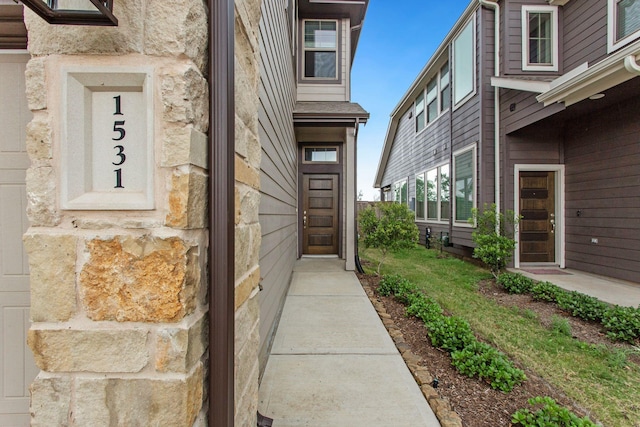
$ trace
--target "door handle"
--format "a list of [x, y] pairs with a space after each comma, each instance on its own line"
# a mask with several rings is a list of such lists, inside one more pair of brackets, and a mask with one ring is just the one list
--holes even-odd
[[555, 233], [556, 226], [556, 222], [554, 218], [553, 217], [550, 221], [550, 222], [552, 226], [551, 234]]
[[305, 214], [303, 217], [303, 228], [307, 229], [306, 228], [307, 224], [307, 217]]

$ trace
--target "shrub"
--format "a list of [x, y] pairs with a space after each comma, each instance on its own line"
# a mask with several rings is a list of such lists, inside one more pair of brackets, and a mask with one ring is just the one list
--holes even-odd
[[432, 298], [428, 297], [421, 293], [416, 293], [408, 298], [406, 313], [407, 316], [412, 316], [421, 319], [426, 324], [430, 323], [440, 316], [442, 316], [443, 311], [439, 304], [434, 300]]
[[608, 308], [608, 305], [594, 297], [583, 294], [575, 291], [561, 293], [557, 300], [558, 306], [562, 309], [568, 311], [573, 316], [589, 321], [595, 321], [599, 322], [603, 319], [604, 315]]
[[528, 409], [521, 409], [515, 412], [512, 416], [512, 421], [513, 425], [528, 427], [595, 427], [596, 425], [588, 417], [580, 418], [569, 410], [561, 406], [553, 399], [549, 397], [542, 397], [538, 396], [528, 400], [530, 405], [539, 407], [535, 413]]
[[550, 302], [556, 302], [559, 296], [565, 291], [556, 285], [549, 282], [538, 282], [531, 288], [531, 292], [535, 300], [540, 300]]
[[515, 247], [515, 241], [513, 238], [514, 229], [519, 220], [513, 211], [507, 211], [506, 215], [496, 212], [496, 204], [489, 205], [485, 204], [482, 212], [475, 208], [471, 211], [473, 216], [469, 222], [477, 226], [472, 234], [472, 238], [476, 245], [474, 249], [473, 256], [488, 265], [494, 277], [498, 277], [500, 273], [506, 266], [513, 255]]
[[418, 242], [419, 232], [415, 222], [415, 214], [409, 209], [407, 205], [399, 203], [378, 203], [373, 207], [369, 207], [359, 213], [359, 229], [363, 236], [363, 241], [365, 248], [373, 247], [379, 249], [382, 255], [378, 264], [377, 270], [377, 274], [380, 275], [381, 267], [389, 251], [395, 251], [399, 249], [412, 247]]
[[522, 294], [526, 293], [530, 291], [534, 284], [533, 280], [521, 274], [517, 273], [505, 273], [500, 275], [497, 279], [497, 283], [501, 285], [508, 293], [515, 294]]
[[607, 335], [614, 340], [631, 342], [633, 343], [636, 339], [640, 338], [640, 309], [629, 307], [614, 306], [608, 309], [604, 314], [602, 323], [607, 331]]
[[435, 318], [427, 324], [428, 334], [434, 347], [441, 348], [449, 352], [460, 350], [477, 341], [468, 322], [461, 318], [454, 316], [440, 316]]
[[451, 354], [453, 366], [462, 374], [472, 377], [478, 377], [489, 382], [492, 388], [506, 392], [510, 392], [514, 387], [524, 381], [526, 377], [523, 371], [517, 368], [500, 352], [489, 345], [481, 342], [476, 342], [461, 350], [456, 351]]

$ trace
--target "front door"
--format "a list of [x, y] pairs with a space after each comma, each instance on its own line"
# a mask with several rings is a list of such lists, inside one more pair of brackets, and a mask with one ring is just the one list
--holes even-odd
[[26, 60], [30, 57], [26, 54], [0, 53], [0, 426], [29, 426], [29, 385], [35, 377], [37, 373], [32, 354], [26, 344], [26, 336], [29, 326], [29, 315], [30, 295], [27, 257], [22, 244], [22, 236], [27, 229], [25, 175], [30, 162], [25, 148], [25, 128], [31, 117], [26, 101], [24, 76]]
[[303, 234], [303, 254], [315, 255], [338, 254], [339, 235], [338, 231], [339, 217], [338, 206], [339, 198], [338, 175], [328, 174], [303, 174], [303, 210], [302, 214]]
[[520, 213], [521, 219], [519, 227], [520, 231], [519, 241], [520, 253], [520, 262], [531, 262], [550, 263], [555, 262], [556, 223], [555, 208], [555, 172], [547, 171], [521, 171], [519, 176], [520, 194]]

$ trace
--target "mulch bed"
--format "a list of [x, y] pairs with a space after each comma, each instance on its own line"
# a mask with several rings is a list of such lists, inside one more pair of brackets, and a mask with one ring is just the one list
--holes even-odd
[[[397, 302], [391, 297], [383, 297], [375, 292], [380, 278], [375, 276], [358, 274], [358, 277], [370, 296], [383, 303], [388, 313], [402, 332], [405, 342], [411, 346], [411, 351], [421, 357], [421, 363], [438, 381], [437, 391], [441, 397], [449, 401], [452, 408], [461, 418], [465, 427], [490, 427], [511, 426], [511, 415], [519, 409], [529, 407], [527, 400], [536, 396], [550, 396], [580, 416], [589, 415], [592, 421], [598, 421], [584, 409], [579, 407], [560, 391], [554, 388], [542, 378], [530, 371], [525, 370], [528, 380], [508, 393], [494, 390], [485, 382], [459, 374], [451, 364], [451, 359], [448, 353], [432, 346], [427, 336], [424, 324], [418, 319], [405, 317], [405, 306]], [[515, 306], [536, 312], [542, 323], [550, 323], [554, 315], [566, 318], [570, 323], [574, 337], [588, 343], [612, 345], [599, 324], [579, 320], [568, 315], [553, 304], [535, 301], [529, 295], [509, 295], [491, 280], [480, 283], [479, 292], [505, 306]]]

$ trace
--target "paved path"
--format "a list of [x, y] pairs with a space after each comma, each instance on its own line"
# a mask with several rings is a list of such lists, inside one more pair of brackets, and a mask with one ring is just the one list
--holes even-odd
[[410, 427], [421, 426], [428, 427], [440, 425], [353, 272], [344, 271], [344, 263], [336, 259], [303, 259], [297, 262], [289, 291], [260, 388], [259, 410], [264, 415], [274, 420], [273, 427], [331, 426], [342, 427], [366, 427], [377, 426]]

